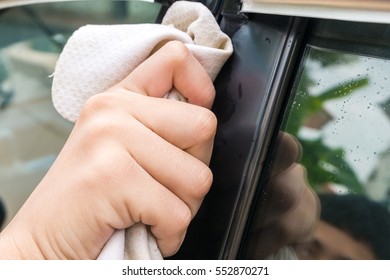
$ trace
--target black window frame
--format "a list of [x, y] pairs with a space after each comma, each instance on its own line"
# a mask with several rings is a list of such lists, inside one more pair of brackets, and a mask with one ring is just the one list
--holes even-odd
[[240, 4], [236, 1], [226, 1], [221, 13], [221, 29], [231, 37], [234, 47], [234, 54], [225, 65], [215, 81], [217, 96], [212, 109], [219, 121], [211, 165], [214, 176], [214, 183], [201, 208], [190, 226], [184, 243], [173, 259], [235, 259], [240, 258], [243, 237], [244, 237], [254, 198], [261, 196], [262, 189], [257, 187], [269, 149], [272, 145], [277, 125], [277, 117], [284, 100], [284, 93], [288, 89], [290, 77], [294, 70], [306, 29], [307, 19], [293, 17], [239, 13]]

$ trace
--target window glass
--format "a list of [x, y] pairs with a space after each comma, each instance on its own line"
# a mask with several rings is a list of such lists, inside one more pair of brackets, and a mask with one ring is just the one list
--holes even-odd
[[64, 120], [57, 113], [52, 105], [51, 98], [51, 80], [50, 76], [53, 72], [56, 61], [67, 39], [74, 30], [85, 24], [146, 23], [151, 23], [155, 22], [160, 10], [160, 4], [134, 1], [94, 1], [93, 5], [88, 1], [40, 4], [0, 10], [0, 166], [0, 198], [5, 206], [7, 214], [6, 220], [3, 226], [9, 221], [44, 175], [53, 162], [64, 143], [72, 128], [72, 124]]
[[298, 74], [282, 125], [282, 130], [294, 136], [303, 148], [300, 162], [307, 171], [307, 182], [317, 192], [321, 205], [321, 216], [313, 239], [303, 246], [296, 247], [299, 258], [330, 259], [368, 259], [373, 258], [390, 259], [390, 217], [389, 213], [390, 191], [390, 176], [389, 171], [390, 157], [390, 61], [386, 58], [373, 57], [308, 46], [305, 52]]

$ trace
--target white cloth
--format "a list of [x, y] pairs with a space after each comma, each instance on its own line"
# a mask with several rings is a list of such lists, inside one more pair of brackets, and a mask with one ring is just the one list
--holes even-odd
[[[70, 37], [57, 62], [54, 74], [52, 89], [52, 97], [54, 106], [61, 115], [70, 121], [75, 122], [86, 100], [95, 94], [102, 92], [119, 82], [148, 57], [150, 53], [168, 41], [175, 40], [183, 42], [202, 65], [210, 76], [214, 80], [225, 62], [231, 55], [233, 50], [231, 41], [228, 36], [221, 31], [211, 12], [202, 4], [193, 2], [177, 1], [169, 8], [161, 24], [109, 25], [88, 25], [80, 28]], [[114, 234], [103, 249], [98, 259], [162, 259], [155, 240], [144, 225], [138, 224], [129, 229], [118, 231]]]

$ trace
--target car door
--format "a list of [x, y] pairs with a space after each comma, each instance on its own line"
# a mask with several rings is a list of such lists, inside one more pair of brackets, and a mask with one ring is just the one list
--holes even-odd
[[[387, 5], [370, 9], [370, 14], [363, 13], [356, 17], [356, 11], [339, 5], [326, 7], [326, 14], [307, 3], [306, 9], [291, 8], [291, 3], [263, 1], [251, 2], [212, 0], [203, 2], [213, 12], [223, 31], [231, 37], [234, 47], [234, 54], [225, 65], [215, 81], [217, 95], [213, 109], [219, 121], [211, 165], [214, 176], [214, 183], [189, 229], [183, 246], [173, 259], [219, 259], [260, 258], [259, 230], [268, 211], [264, 206], [269, 199], [268, 180], [273, 158], [280, 148], [276, 140], [281, 130], [289, 133], [305, 144], [309, 133], [322, 135], [321, 129], [326, 126], [328, 135], [343, 134], [350, 123], [344, 123], [344, 129], [330, 126], [335, 120], [334, 112], [325, 106], [337, 107], [342, 114], [336, 120], [356, 119], [363, 123], [383, 123], [372, 132], [363, 132], [354, 137], [360, 139], [362, 135], [377, 133], [376, 142], [369, 140], [359, 143], [349, 139], [340, 151], [327, 142], [312, 146], [303, 144], [302, 164], [308, 171], [308, 183], [318, 192], [320, 184], [341, 193], [355, 192], [388, 207], [389, 199], [385, 186], [389, 185], [386, 175], [386, 135], [380, 134], [388, 129], [387, 120], [373, 115], [346, 115], [347, 107], [355, 108], [346, 100], [369, 83], [365, 72], [360, 72], [345, 85], [344, 77], [333, 79], [331, 74], [321, 74], [344, 65], [364, 71], [372, 67], [386, 74], [389, 45], [389, 26]], [[94, 8], [86, 1], [75, 1], [18, 6], [18, 1], [4, 1], [0, 16], [1, 39], [2, 57], [0, 66], [1, 102], [0, 120], [1, 124], [1, 195], [11, 218], [51, 165], [73, 126], [55, 114], [50, 101], [50, 80], [46, 78], [52, 73], [56, 57], [70, 34], [81, 25], [92, 23], [101, 24], [151, 22], [159, 22], [169, 6], [169, 0], [150, 3], [135, 1], [95, 1]], [[315, 68], [318, 77], [311, 77], [310, 90], [318, 85], [317, 94], [329, 84], [347, 95], [345, 100], [338, 96], [320, 103], [315, 116], [308, 114], [312, 110], [310, 102], [302, 103], [302, 94], [308, 73], [312, 72], [313, 57], [327, 66]], [[359, 100], [365, 110], [386, 108], [387, 75], [375, 74], [376, 88], [368, 90]], [[376, 186], [362, 192], [360, 178], [349, 161], [355, 159], [366, 164], [371, 158], [370, 167], [360, 165], [359, 170], [372, 170], [362, 178]], [[364, 149], [372, 154], [354, 158], [346, 153], [350, 150], [359, 150]], [[376, 63], [357, 66], [350, 61], [359, 61], [367, 59]], [[331, 157], [342, 160], [329, 162], [321, 159]], [[328, 101], [342, 101], [337, 105], [328, 105]], [[342, 86], [351, 86], [352, 90], [349, 94]], [[382, 99], [368, 98], [377, 93]], [[385, 250], [388, 239], [382, 238]], [[378, 188], [375, 195], [368, 192]], [[351, 189], [352, 182], [359, 186]], [[324, 155], [315, 152], [325, 150]], [[39, 56], [39, 61], [30, 59]], [[372, 146], [381, 147], [373, 151]], [[386, 114], [387, 109], [379, 109]], [[292, 123], [291, 119], [301, 121]], [[341, 89], [336, 88], [341, 82]]]
[[[264, 222], [270, 214], [266, 204], [272, 197], [269, 188], [270, 173], [277, 163], [273, 162], [285, 149], [276, 139], [282, 130], [297, 138], [302, 148], [301, 160], [296, 163], [303, 166], [307, 173], [306, 183], [317, 193], [321, 209], [318, 223], [322, 225], [323, 221], [340, 235], [330, 238], [321, 238], [322, 227], [316, 226], [314, 237], [305, 244], [293, 244], [293, 258], [388, 259], [390, 251], [389, 178], [386, 171], [389, 146], [388, 94], [389, 90], [389, 4], [385, 1], [370, 1], [363, 4], [359, 1], [260, 1], [225, 1], [221, 7], [221, 28], [233, 39], [234, 55], [226, 64], [216, 81], [217, 96], [213, 110], [219, 119], [219, 124], [211, 166], [215, 177], [212, 189], [190, 229], [188, 236], [178, 256], [185, 258], [219, 258], [226, 259], [247, 258], [254, 259], [263, 258], [264, 243], [274, 242], [275, 236], [293, 234], [291, 229], [281, 227], [281, 231], [264, 237]], [[342, 240], [357, 245], [345, 248]], [[305, 213], [298, 222], [303, 222], [306, 218]], [[368, 249], [359, 243], [369, 244]]]

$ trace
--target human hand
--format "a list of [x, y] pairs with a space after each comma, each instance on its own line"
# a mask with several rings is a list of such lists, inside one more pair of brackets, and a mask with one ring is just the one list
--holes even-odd
[[[216, 118], [210, 110], [215, 94], [212, 82], [203, 68], [182, 43], [170, 41], [125, 78], [122, 82], [102, 93], [96, 95], [87, 101], [69, 138], [53, 165], [12, 221], [0, 235], [0, 258], [23, 259], [95, 259], [114, 230], [126, 228], [138, 222], [149, 225], [163, 255], [167, 256], [175, 253], [183, 241], [187, 227], [197, 211], [212, 182], [212, 174], [208, 166], [210, 160], [216, 126]], [[160, 98], [173, 88], [184, 94], [189, 103]]]
[[262, 215], [262, 218], [258, 218], [250, 238], [249, 244], [255, 244], [256, 248], [251, 248], [250, 258], [267, 258], [272, 254], [277, 253], [279, 249], [287, 245], [293, 245], [307, 242], [312, 238], [315, 227], [319, 219], [320, 207], [318, 197], [312, 189], [307, 181], [306, 170], [302, 165], [297, 163], [301, 155], [301, 147], [298, 141], [292, 135], [282, 132], [278, 136], [277, 143], [278, 141], [277, 151], [273, 156], [268, 180], [266, 182], [266, 197], [261, 208], [256, 215]]

